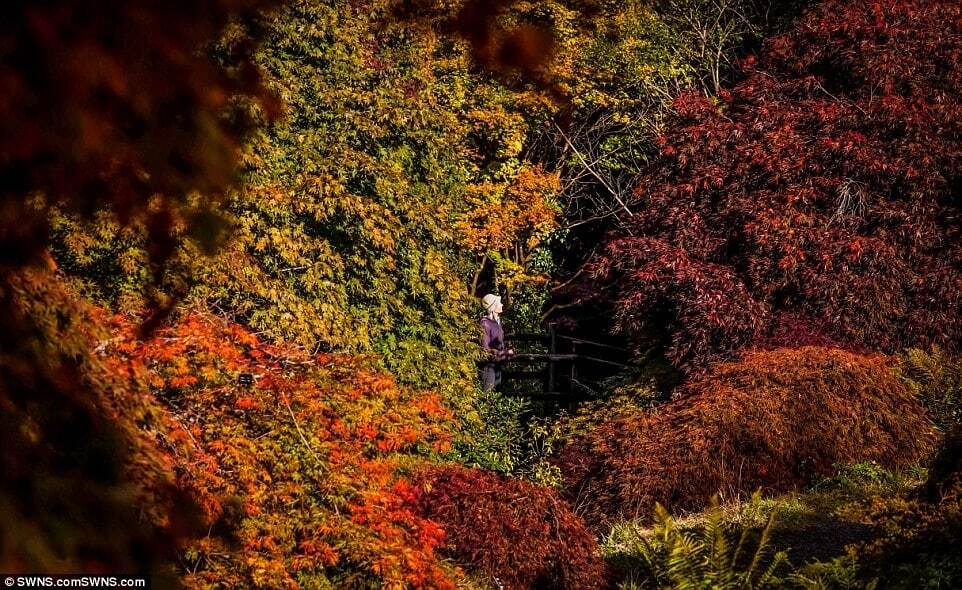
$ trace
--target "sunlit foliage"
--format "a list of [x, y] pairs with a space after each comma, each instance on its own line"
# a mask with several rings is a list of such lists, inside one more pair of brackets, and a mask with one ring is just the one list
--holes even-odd
[[[632, 572], [630, 590], [643, 589], [664, 589], [685, 590], [699, 588], [710, 588], [714, 590], [775, 589], [788, 587], [785, 575], [789, 569], [788, 556], [784, 551], [777, 551], [771, 545], [771, 535], [777, 512], [772, 510], [760, 531], [753, 530], [751, 526], [743, 525], [734, 530], [726, 521], [717, 496], [713, 496], [704, 526], [694, 530], [685, 530], [660, 504], [656, 504], [653, 517], [653, 528], [648, 536], [637, 539], [632, 549], [638, 564], [637, 569]], [[752, 524], [760, 515], [761, 495], [757, 491], [743, 510], [746, 521]]]
[[[438, 561], [433, 550], [443, 539], [442, 529], [414, 513], [406, 504], [414, 492], [398, 472], [424, 457], [445, 452], [450, 446], [451, 415], [436, 395], [400, 387], [391, 377], [367, 368], [365, 360], [327, 354], [312, 355], [292, 347], [266, 344], [244, 328], [213, 316], [190, 314], [144, 343], [136, 339], [136, 325], [118, 318], [113, 321], [112, 338], [100, 344], [98, 359], [109, 379], [128, 381], [115, 389], [111, 402], [113, 420], [132, 427], [139, 442], [134, 449], [154, 449], [154, 465], [134, 454], [131, 481], [142, 487], [142, 505], [157, 526], [168, 526], [186, 507], [168, 506], [152, 515], [150, 498], [157, 493], [159, 483], [174, 486], [200, 507], [196, 536], [182, 552], [178, 570], [189, 587], [238, 586], [265, 588], [319, 587], [323, 588], [414, 587], [453, 588], [456, 571]], [[141, 473], [150, 466], [160, 474], [152, 479]]]
[[637, 412], [601, 423], [563, 448], [557, 458], [569, 497], [595, 525], [619, 516], [631, 518], [647, 514], [656, 501], [672, 509], [700, 509], [713, 494], [742, 495], [757, 488], [774, 493], [807, 484], [815, 476], [832, 474], [836, 463], [875, 461], [886, 467], [903, 467], [924, 459], [933, 446], [934, 434], [923, 406], [902, 381], [891, 372], [887, 357], [859, 355], [835, 349], [808, 347], [748, 353], [737, 361], [716, 365], [707, 375], [686, 385], [679, 399], [649, 412]]
[[959, 5], [935, 0], [889, 0], [875, 3], [824, 2], [798, 22], [790, 33], [767, 40], [762, 53], [744, 60], [744, 79], [714, 99], [688, 92], [674, 100], [675, 118], [659, 140], [662, 154], [636, 186], [640, 207], [623, 232], [609, 238], [591, 267], [596, 279], [588, 289], [611, 300], [620, 330], [642, 343], [665, 345], [673, 362], [690, 369], [776, 333], [786, 345], [819, 334], [847, 346], [892, 351], [905, 346], [957, 346], [962, 328], [960, 307], [959, 140], [962, 135], [962, 79]]
[[928, 352], [918, 349], [907, 349], [899, 358], [898, 373], [921, 399], [929, 411], [931, 418], [940, 429], [947, 432], [954, 426], [962, 423], [962, 360], [956, 355], [951, 355], [940, 349], [936, 348]]

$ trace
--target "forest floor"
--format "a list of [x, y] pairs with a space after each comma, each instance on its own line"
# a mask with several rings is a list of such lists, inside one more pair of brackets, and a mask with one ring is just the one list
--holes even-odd
[[[925, 481], [925, 469], [915, 468], [902, 472], [891, 472], [871, 463], [840, 466], [835, 476], [821, 479], [806, 489], [762, 500], [757, 511], [751, 512], [747, 498], [723, 499], [721, 506], [724, 522], [734, 528], [762, 529], [775, 510], [771, 544], [773, 550], [784, 550], [793, 564], [800, 565], [817, 560], [824, 561], [844, 555], [848, 545], [871, 541], [876, 535], [874, 528], [859, 521], [852, 511], [875, 496], [888, 497], [907, 493]], [[650, 521], [640, 520], [616, 524], [603, 542], [603, 551], [607, 558], [623, 563], [631, 563], [641, 539], [652, 534]], [[708, 521], [708, 511], [676, 516], [675, 522], [682, 530], [698, 530]]]

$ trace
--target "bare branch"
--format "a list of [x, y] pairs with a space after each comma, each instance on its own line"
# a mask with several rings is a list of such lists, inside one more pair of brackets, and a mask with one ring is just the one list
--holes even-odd
[[581, 153], [573, 144], [558, 124], [555, 121], [555, 126], [567, 145], [582, 163], [583, 166], [600, 182], [603, 187], [607, 189], [621, 206], [628, 214], [633, 216], [633, 214], [622, 199], [620, 195], [590, 166]]

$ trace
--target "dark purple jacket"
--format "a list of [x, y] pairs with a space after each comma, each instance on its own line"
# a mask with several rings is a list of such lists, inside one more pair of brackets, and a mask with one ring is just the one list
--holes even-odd
[[507, 348], [504, 339], [504, 335], [502, 327], [500, 323], [487, 317], [481, 318], [481, 324], [483, 331], [481, 342], [481, 346], [490, 354], [490, 360], [499, 361], [507, 358]]

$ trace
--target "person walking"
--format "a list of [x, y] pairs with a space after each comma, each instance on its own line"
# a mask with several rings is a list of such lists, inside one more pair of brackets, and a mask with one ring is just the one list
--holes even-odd
[[480, 380], [485, 391], [491, 391], [501, 384], [501, 362], [514, 355], [514, 350], [507, 347], [499, 316], [503, 311], [503, 306], [500, 297], [494, 294], [486, 294], [481, 301], [484, 311], [480, 324], [482, 329], [481, 344], [486, 357], [480, 368]]

